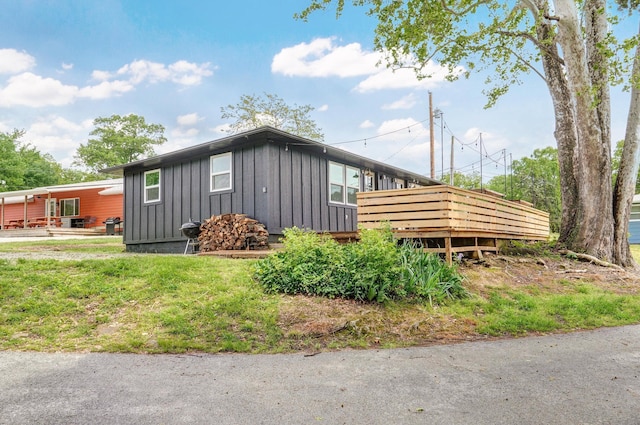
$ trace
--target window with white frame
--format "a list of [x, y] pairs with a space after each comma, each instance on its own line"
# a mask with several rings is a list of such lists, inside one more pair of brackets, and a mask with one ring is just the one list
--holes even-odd
[[71, 198], [67, 199], [60, 199], [60, 216], [65, 217], [74, 216], [78, 216], [80, 213], [79, 205], [80, 199], [78, 198]]
[[161, 172], [159, 168], [155, 170], [151, 170], [144, 173], [144, 202], [146, 203], [157, 202], [161, 200], [160, 194], [161, 184]]
[[210, 157], [210, 169], [211, 173], [210, 180], [210, 191], [212, 192], [232, 189], [232, 152], [216, 155]]
[[350, 205], [357, 205], [357, 197], [356, 193], [361, 190], [360, 187], [360, 170], [356, 168], [333, 162], [329, 162], [329, 179], [330, 201], [334, 203], [340, 203]]

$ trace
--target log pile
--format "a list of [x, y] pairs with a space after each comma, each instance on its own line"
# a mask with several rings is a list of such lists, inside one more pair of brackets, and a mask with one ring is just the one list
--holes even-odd
[[224, 214], [222, 215], [215, 215], [208, 219], [204, 220], [201, 226], [201, 231], [198, 237], [200, 250], [202, 252], [206, 252], [224, 250], [244, 250], [269, 249], [268, 240], [269, 234], [264, 225], [256, 220], [247, 217], [246, 214]]

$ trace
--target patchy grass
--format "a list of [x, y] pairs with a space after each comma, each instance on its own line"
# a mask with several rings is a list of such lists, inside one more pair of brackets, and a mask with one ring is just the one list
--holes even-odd
[[301, 351], [313, 352], [346, 348], [397, 347], [551, 332], [561, 332], [605, 326], [615, 326], [640, 322], [640, 288], [638, 276], [565, 259], [489, 256], [483, 264], [463, 264], [460, 268], [471, 297], [431, 307], [428, 302], [393, 301], [382, 304], [296, 295], [267, 294], [252, 278], [255, 261], [176, 255], [127, 255], [118, 240], [99, 238], [95, 240], [56, 241], [0, 244], [0, 252], [53, 251], [68, 259], [70, 252], [120, 253], [110, 258], [69, 260], [35, 259], [0, 260], [0, 349], [10, 350], [172, 353], [189, 351], [267, 353]]
[[0, 252], [34, 252], [45, 251], [68, 252], [93, 253], [110, 254], [123, 253], [125, 249], [121, 236], [101, 236], [99, 237], [89, 237], [77, 239], [41, 238], [42, 240], [35, 241], [14, 242], [0, 243]]
[[250, 279], [251, 262], [176, 256], [137, 256], [104, 260], [59, 261], [55, 260], [19, 260], [13, 263], [0, 259], [0, 349], [63, 351], [181, 352], [186, 350], [256, 352], [271, 351], [281, 334], [276, 326], [277, 312], [277, 299], [264, 296], [262, 289]]

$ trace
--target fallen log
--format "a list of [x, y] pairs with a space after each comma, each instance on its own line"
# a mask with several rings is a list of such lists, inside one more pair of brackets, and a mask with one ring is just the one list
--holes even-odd
[[626, 270], [622, 267], [617, 265], [603, 260], [601, 260], [596, 257], [587, 254], [579, 253], [574, 252], [569, 250], [564, 249], [559, 251], [560, 254], [570, 257], [574, 257], [580, 260], [589, 262], [604, 267], [613, 268], [622, 271]]

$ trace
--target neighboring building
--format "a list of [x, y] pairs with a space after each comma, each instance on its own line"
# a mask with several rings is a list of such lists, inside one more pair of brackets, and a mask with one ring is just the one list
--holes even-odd
[[[45, 227], [38, 223], [43, 218], [52, 218], [50, 226], [71, 227], [88, 227], [103, 226], [103, 222], [110, 217], [119, 217], [123, 220], [123, 200], [122, 179], [107, 180], [43, 187], [18, 191], [0, 193], [0, 225], [3, 230], [34, 226]], [[20, 225], [15, 224], [20, 221]]]
[[104, 170], [111, 174], [122, 174], [124, 178], [124, 215], [127, 221], [124, 232], [124, 241], [128, 251], [143, 252], [183, 252], [186, 239], [179, 230], [182, 224], [191, 220], [201, 221], [212, 216], [227, 213], [243, 213], [263, 223], [272, 235], [280, 235], [285, 228], [295, 226], [320, 231], [342, 232], [357, 230], [356, 191], [403, 188], [419, 185], [434, 185], [440, 182], [324, 144], [303, 138], [269, 127], [256, 129], [174, 152]]
[[630, 217], [629, 226], [628, 233], [629, 231], [629, 244], [640, 244], [640, 194], [634, 195]]

